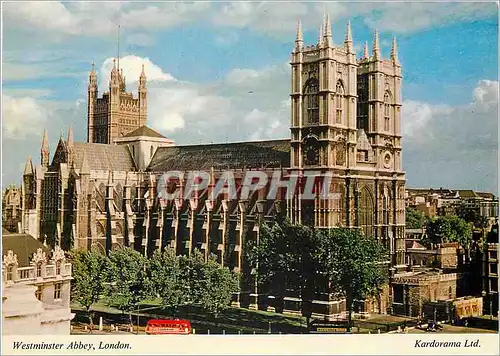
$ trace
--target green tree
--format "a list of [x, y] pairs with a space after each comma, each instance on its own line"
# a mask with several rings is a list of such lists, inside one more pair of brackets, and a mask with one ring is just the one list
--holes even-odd
[[107, 295], [109, 301], [111, 305], [115, 306], [123, 312], [129, 312], [130, 323], [132, 326], [132, 317], [131, 312], [136, 309], [139, 302], [148, 296], [148, 286], [146, 266], [147, 262], [145, 257], [140, 253], [127, 247], [116, 250], [110, 251], [109, 256], [108, 281], [109, 281]]
[[388, 256], [384, 247], [374, 238], [363, 235], [357, 230], [341, 228], [318, 231], [318, 271], [326, 276], [331, 291], [338, 296], [346, 298], [346, 305], [348, 312], [348, 330], [350, 330], [352, 322], [352, 313], [355, 300], [363, 300], [371, 296], [376, 296], [379, 292], [381, 287], [387, 280], [387, 266]]
[[270, 225], [263, 224], [258, 245], [254, 244], [249, 247], [247, 256], [250, 266], [256, 270], [258, 284], [275, 296], [277, 310], [283, 308], [283, 300], [287, 288], [295, 289], [299, 293], [302, 303], [302, 314], [307, 318], [308, 322], [312, 312], [311, 308], [314, 297], [317, 278], [316, 273], [316, 255], [315, 231], [307, 226], [293, 225], [285, 220], [280, 223], [275, 222]]
[[472, 236], [472, 225], [464, 220], [456, 216], [442, 216], [430, 221], [427, 225], [427, 233], [429, 241], [434, 244], [446, 242], [458, 242], [463, 248], [468, 249]]
[[107, 275], [106, 271], [108, 263], [107, 257], [97, 252], [78, 250], [73, 250], [70, 254], [72, 265], [72, 274], [73, 280], [71, 284], [71, 292], [72, 300], [84, 307], [89, 318], [91, 329], [93, 328], [93, 320], [91, 310], [92, 305], [99, 301], [101, 296], [104, 294], [106, 285]]
[[227, 268], [218, 264], [215, 258], [211, 256], [204, 265], [202, 279], [198, 281], [203, 292], [200, 296], [199, 294], [200, 299], [196, 301], [206, 311], [214, 315], [215, 319], [217, 320], [219, 313], [228, 308], [231, 304], [233, 293], [239, 292], [239, 280], [238, 276]]
[[191, 305], [198, 303], [203, 297], [204, 291], [202, 282], [204, 278], [205, 258], [202, 252], [197, 249], [194, 249], [190, 256], [180, 256], [179, 260], [181, 272], [181, 278], [180, 283], [181, 287], [180, 291], [183, 295], [186, 304]]
[[148, 261], [148, 265], [147, 272], [148, 276], [147, 280], [149, 289], [148, 294], [152, 296], [161, 298], [163, 307], [173, 307], [176, 312], [179, 306], [184, 304], [187, 300], [183, 284], [185, 281], [183, 277], [183, 272], [181, 268], [180, 259], [176, 254], [174, 249], [166, 247], [163, 251], [156, 250]]
[[474, 228], [481, 231], [481, 240], [485, 240], [484, 239], [486, 235], [486, 230], [490, 224], [489, 219], [480, 213], [480, 209], [479, 205], [470, 205], [463, 203], [457, 207], [456, 212], [457, 216], [462, 219], [472, 224]]
[[302, 315], [306, 317], [308, 326], [312, 312], [312, 301], [314, 300], [317, 284], [320, 281], [317, 275], [317, 243], [316, 245], [317, 232], [309, 227], [301, 225], [293, 225], [284, 220], [283, 225], [285, 236], [289, 242], [287, 243], [288, 250], [286, 263], [288, 264], [288, 275], [294, 283], [290, 286], [299, 292], [301, 300], [301, 307]]
[[405, 217], [406, 215], [406, 228], [411, 229], [419, 229], [423, 228], [427, 220], [425, 216], [422, 212], [411, 207], [407, 207]]
[[257, 282], [261, 289], [266, 291], [275, 297], [276, 307], [277, 311], [281, 311], [283, 307], [283, 299], [285, 295], [287, 275], [289, 275], [293, 267], [290, 261], [292, 254], [291, 241], [287, 237], [285, 232], [282, 226], [276, 222], [270, 224], [264, 223], [260, 228], [260, 234], [259, 243], [249, 243], [247, 254], [247, 260], [256, 273]]

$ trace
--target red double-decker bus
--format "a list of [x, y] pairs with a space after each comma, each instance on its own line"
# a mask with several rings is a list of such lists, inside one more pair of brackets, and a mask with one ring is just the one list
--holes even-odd
[[189, 321], [185, 320], [168, 320], [156, 319], [152, 319], [148, 321], [146, 328], [146, 334], [151, 335], [179, 334], [191, 334], [191, 326]]

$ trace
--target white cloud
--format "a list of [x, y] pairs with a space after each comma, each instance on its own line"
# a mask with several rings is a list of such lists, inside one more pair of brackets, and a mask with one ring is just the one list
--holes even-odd
[[195, 3], [189, 4], [164, 2], [166, 3], [114, 2], [80, 2], [66, 3], [55, 1], [51, 2], [4, 3], [5, 21], [9, 27], [32, 27], [60, 33], [58, 34], [73, 35], [98, 36], [116, 34], [118, 24], [123, 24], [129, 30], [149, 28], [166, 28], [180, 25], [194, 20], [204, 15], [205, 11], [211, 6], [207, 3]]
[[30, 97], [14, 97], [3, 95], [2, 102], [2, 129], [3, 137], [11, 139], [21, 140], [25, 139], [34, 134], [37, 134], [41, 132], [46, 124], [49, 117], [49, 111], [46, 107], [36, 100]]
[[3, 94], [4, 96], [15, 97], [28, 97], [36, 99], [45, 98], [52, 95], [54, 91], [47, 89], [39, 89], [17, 88], [5, 88], [4, 86], [3, 90]]
[[408, 33], [459, 21], [472, 21], [486, 17], [496, 16], [497, 12], [496, 3], [423, 3], [419, 1], [374, 3], [369, 1], [360, 1], [355, 3], [340, 2], [312, 3], [290, 3], [270, 2], [240, 2], [224, 4], [220, 10], [214, 13], [212, 21], [215, 25], [220, 26], [247, 28], [274, 36], [291, 36], [295, 31], [297, 21], [300, 17], [304, 30], [316, 30], [321, 23], [325, 11], [329, 13], [330, 18], [333, 24], [339, 21], [345, 22], [349, 19], [362, 16], [366, 25], [372, 28], [378, 28], [382, 31], [398, 33]]
[[[59, 41], [65, 36], [116, 36], [118, 23], [122, 24], [124, 33], [130, 44], [145, 46], [148, 41], [144, 41], [148, 31], [184, 26], [189, 23], [211, 24], [217, 27], [228, 28], [247, 28], [259, 33], [288, 40], [294, 35], [297, 21], [300, 17], [304, 30], [316, 30], [321, 23], [324, 12], [328, 12], [333, 23], [342, 22], [361, 16], [368, 27], [395, 33], [409, 33], [461, 21], [473, 21], [482, 18], [496, 16], [498, 6], [494, 3], [423, 3], [419, 1], [374, 3], [366, 1], [354, 3], [338, 2], [319, 3], [315, 2], [234, 2], [220, 3], [198, 2], [187, 3], [171, 2], [68, 2], [40, 2], [4, 3], [4, 29], [37, 30], [38, 39], [43, 40], [47, 35], [40, 37], [40, 33], [50, 32], [50, 42]], [[235, 37], [231, 35], [215, 38], [219, 45], [235, 42]], [[27, 40], [37, 36], [30, 35]]]
[[403, 106], [403, 147], [404, 163], [407, 174], [407, 178], [410, 186], [448, 186], [460, 188], [485, 189], [497, 192], [498, 166], [498, 81], [483, 80], [478, 82], [472, 93], [471, 103], [461, 106], [432, 105], [427, 103], [411, 101], [404, 101]]
[[[141, 73], [143, 64], [144, 66], [145, 73], [148, 82], [153, 82], [172, 81], [176, 79], [170, 74], [163, 71], [159, 66], [155, 64], [148, 58], [143, 58], [133, 55], [128, 55], [130, 56], [121, 57], [119, 65], [122, 70], [126, 80], [126, 84], [129, 85], [137, 82]], [[115, 58], [107, 58], [103, 63], [99, 71], [99, 86], [106, 89], [109, 85], [110, 73], [113, 67]]]
[[496, 15], [498, 6], [494, 3], [464, 2], [429, 3], [423, 2], [396, 2], [394, 3], [386, 3], [378, 9], [367, 14], [364, 20], [367, 25], [373, 28], [378, 28], [383, 31], [388, 31], [402, 33], [409, 33], [437, 26], [442, 26], [451, 23], [461, 21], [472, 21], [486, 17], [490, 17]]
[[473, 105], [476, 110], [480, 111], [496, 109], [498, 106], [499, 89], [499, 85], [498, 81], [483, 80], [478, 83], [477, 87], [473, 90], [473, 98], [474, 100]]

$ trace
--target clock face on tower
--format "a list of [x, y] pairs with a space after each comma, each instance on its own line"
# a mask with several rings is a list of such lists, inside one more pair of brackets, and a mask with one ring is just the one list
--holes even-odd
[[304, 140], [303, 153], [303, 158], [305, 165], [318, 165], [319, 163], [319, 150], [318, 143], [315, 137], [308, 137]]

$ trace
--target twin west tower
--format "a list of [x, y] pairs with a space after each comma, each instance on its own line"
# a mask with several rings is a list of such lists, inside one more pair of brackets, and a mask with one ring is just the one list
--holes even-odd
[[348, 23], [343, 47], [333, 46], [330, 19], [326, 16], [320, 29], [318, 43], [310, 46], [304, 44], [301, 26], [299, 21], [294, 48], [291, 57], [291, 145], [290, 160], [291, 168], [302, 170], [306, 175], [308, 171], [330, 172], [334, 177], [334, 189], [342, 198], [307, 202], [297, 199], [293, 205], [296, 221], [304, 223], [300, 218], [314, 216], [313, 223], [316, 227], [327, 227], [344, 226], [362, 228], [366, 234], [374, 235], [386, 244], [391, 253], [393, 266], [404, 264], [405, 186], [405, 176], [402, 170], [401, 141], [401, 66], [398, 59], [396, 40], [393, 39], [390, 60], [382, 59], [378, 31], [375, 32], [371, 56], [366, 43], [361, 57], [357, 59], [353, 46], [351, 27]]

